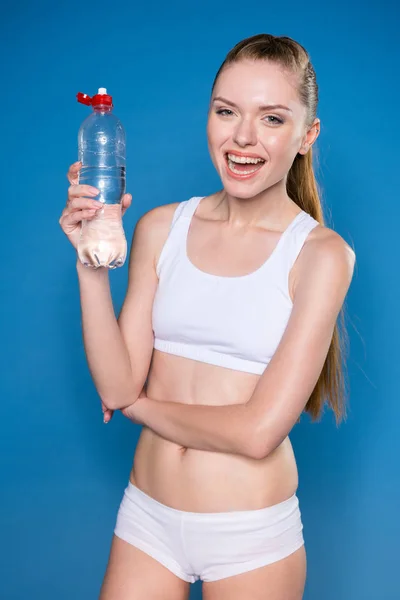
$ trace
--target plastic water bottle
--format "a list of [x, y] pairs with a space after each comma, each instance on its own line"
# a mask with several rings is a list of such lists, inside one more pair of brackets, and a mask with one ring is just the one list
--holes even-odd
[[96, 187], [100, 192], [94, 199], [102, 202], [104, 206], [89, 220], [82, 220], [80, 237], [77, 248], [79, 260], [86, 266], [92, 268], [105, 267], [112, 269], [123, 266], [127, 253], [127, 244], [122, 222], [122, 206], [121, 201], [126, 189], [126, 141], [124, 128], [119, 120], [112, 112], [113, 107], [112, 98], [107, 92], [106, 88], [99, 88], [98, 93], [91, 98], [87, 94], [77, 93], [77, 101], [92, 107], [94, 111], [83, 121], [78, 134], [78, 154], [82, 165], [78, 179], [78, 183]]

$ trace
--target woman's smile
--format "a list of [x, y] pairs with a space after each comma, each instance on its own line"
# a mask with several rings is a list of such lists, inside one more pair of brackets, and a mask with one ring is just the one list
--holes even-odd
[[263, 159], [247, 159], [244, 163], [244, 159], [235, 155], [230, 154], [226, 153], [224, 156], [226, 169], [228, 176], [238, 180], [248, 179], [255, 176], [263, 168], [266, 163]]

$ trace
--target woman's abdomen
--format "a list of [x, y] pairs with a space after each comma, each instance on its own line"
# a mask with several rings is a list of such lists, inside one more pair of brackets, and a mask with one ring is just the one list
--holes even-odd
[[148, 428], [143, 427], [136, 449], [133, 466], [130, 478], [131, 482], [159, 502], [177, 509], [193, 512], [225, 512], [235, 510], [253, 510], [276, 504], [292, 496], [298, 488], [298, 473], [295, 459], [290, 441], [288, 436], [278, 448], [265, 459], [257, 460], [237, 455], [183, 448], [162, 438]]

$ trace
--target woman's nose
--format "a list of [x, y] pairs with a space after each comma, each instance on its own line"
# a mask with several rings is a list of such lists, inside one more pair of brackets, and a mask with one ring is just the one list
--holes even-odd
[[234, 132], [233, 139], [234, 142], [241, 146], [250, 145], [257, 145], [257, 136], [256, 129], [250, 120], [243, 119], [237, 126]]

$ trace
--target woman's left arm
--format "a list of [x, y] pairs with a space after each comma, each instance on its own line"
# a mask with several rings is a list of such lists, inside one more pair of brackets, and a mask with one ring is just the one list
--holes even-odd
[[291, 315], [279, 345], [270, 362], [258, 382], [251, 397], [245, 404], [216, 406], [192, 405], [151, 399], [146, 397], [139, 398], [134, 404], [122, 410], [123, 414], [134, 421], [151, 429], [166, 439], [186, 447], [207, 451], [233, 453], [259, 459], [266, 457], [285, 439], [299, 418], [320, 376], [331, 342], [336, 321], [351, 282], [355, 261], [355, 253], [338, 234], [332, 231], [330, 235], [323, 239], [311, 240], [304, 246], [298, 268], [298, 281]]
[[191, 405], [168, 401], [160, 401], [145, 397], [141, 397], [133, 404], [125, 408], [121, 412], [133, 421], [151, 429], [159, 435], [168, 440], [186, 447], [207, 451], [229, 453], [252, 456], [253, 444], [246, 437], [247, 426], [250, 421], [248, 417], [248, 404], [212, 406], [206, 405]]

